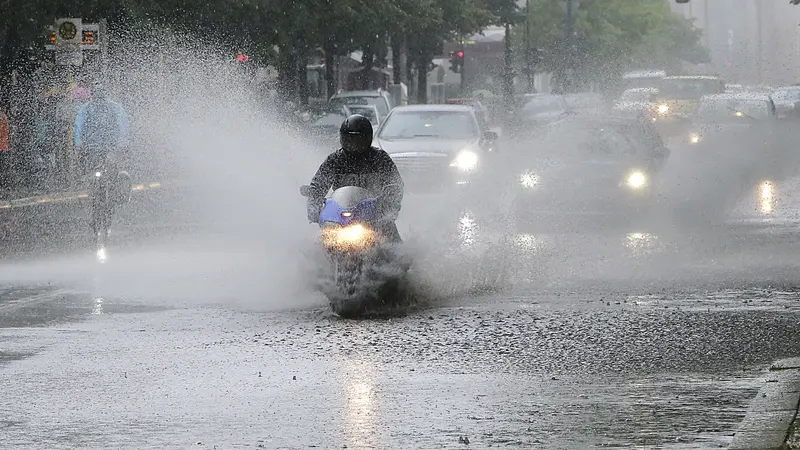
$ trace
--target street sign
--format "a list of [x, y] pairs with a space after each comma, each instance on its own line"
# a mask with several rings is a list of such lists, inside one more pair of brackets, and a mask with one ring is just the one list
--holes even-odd
[[[82, 24], [81, 31], [82, 29], [80, 47], [81, 50], [100, 50], [100, 43], [104, 36], [101, 36], [99, 24]], [[46, 38], [45, 50], [56, 50], [59, 44], [59, 39], [56, 26], [49, 26]]]
[[57, 40], [56, 45], [71, 44], [80, 44], [83, 38], [82, 29], [82, 20], [79, 18], [62, 18], [56, 20], [55, 27], [57, 35]]

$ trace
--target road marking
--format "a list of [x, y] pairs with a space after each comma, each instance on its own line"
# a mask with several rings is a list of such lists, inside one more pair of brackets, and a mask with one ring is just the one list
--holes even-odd
[[27, 297], [18, 298], [7, 301], [0, 305], [0, 312], [4, 312], [19, 308], [36, 305], [36, 304], [43, 303], [54, 300], [58, 297], [69, 294], [74, 294], [75, 291], [67, 289], [56, 289], [58, 290], [43, 293]]

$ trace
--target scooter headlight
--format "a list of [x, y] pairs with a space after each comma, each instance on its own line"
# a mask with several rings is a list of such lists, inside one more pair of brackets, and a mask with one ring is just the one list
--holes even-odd
[[451, 163], [450, 166], [458, 169], [464, 172], [468, 172], [473, 170], [477, 167], [479, 156], [478, 158], [478, 154], [473, 151], [469, 150], [462, 150]]
[[658, 106], [657, 110], [659, 114], [664, 115], [668, 113], [670, 108], [669, 107], [669, 106], [665, 104], [662, 104]]
[[699, 142], [701, 139], [700, 135], [695, 133], [691, 133], [689, 139], [690, 143], [695, 144], [699, 143]]
[[360, 224], [356, 224], [343, 227], [331, 227], [323, 230], [322, 238], [325, 246], [330, 247], [336, 247], [355, 248], [366, 246], [375, 240], [376, 236], [374, 231], [365, 227]]

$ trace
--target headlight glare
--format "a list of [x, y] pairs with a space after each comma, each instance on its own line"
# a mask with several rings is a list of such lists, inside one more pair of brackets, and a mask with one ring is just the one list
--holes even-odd
[[626, 180], [629, 187], [635, 189], [640, 189], [646, 186], [647, 182], [647, 177], [643, 172], [637, 171], [633, 171], [635, 172], [630, 173]]
[[375, 239], [375, 232], [369, 229], [360, 224], [356, 224], [343, 227], [333, 227], [324, 229], [322, 235], [323, 243], [329, 247], [360, 247], [368, 244]]
[[669, 106], [665, 104], [663, 104], [658, 106], [658, 113], [664, 115], [662, 114], [666, 114], [669, 110]]
[[474, 170], [477, 166], [478, 162], [478, 154], [473, 151], [469, 150], [462, 150], [451, 163], [450, 166], [458, 169], [462, 171], [466, 172]]
[[537, 175], [531, 172], [525, 172], [520, 175], [520, 184], [525, 188], [533, 188], [538, 185], [539, 179]]

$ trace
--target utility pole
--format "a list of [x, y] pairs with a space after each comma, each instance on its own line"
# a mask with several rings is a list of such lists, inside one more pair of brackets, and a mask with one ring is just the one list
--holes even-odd
[[567, 0], [566, 21], [566, 29], [567, 37], [566, 41], [567, 45], [567, 68], [568, 74], [566, 91], [569, 92], [572, 88], [572, 84], [574, 72], [573, 43], [574, 24], [573, 19], [573, 0]]
[[511, 36], [509, 19], [506, 17], [505, 24], [504, 49], [504, 62], [502, 82], [505, 109], [507, 113], [513, 104], [514, 96], [513, 75], [513, 58], [511, 42]]
[[463, 55], [460, 59], [460, 86], [461, 96], [466, 96], [468, 84], [465, 73], [466, 73], [466, 55], [464, 44], [464, 37], [462, 34], [460, 37], [460, 50], [462, 55]]
[[580, 0], [560, 0], [559, 3], [565, 11], [565, 29], [566, 59], [565, 81], [564, 84], [565, 91], [568, 92], [573, 88], [574, 66], [574, 12], [580, 5]]
[[763, 16], [762, 3], [760, 0], [756, 0], [756, 16], [757, 38], [758, 42], [757, 49], [757, 79], [759, 85], [763, 84], [763, 43], [762, 22]]

